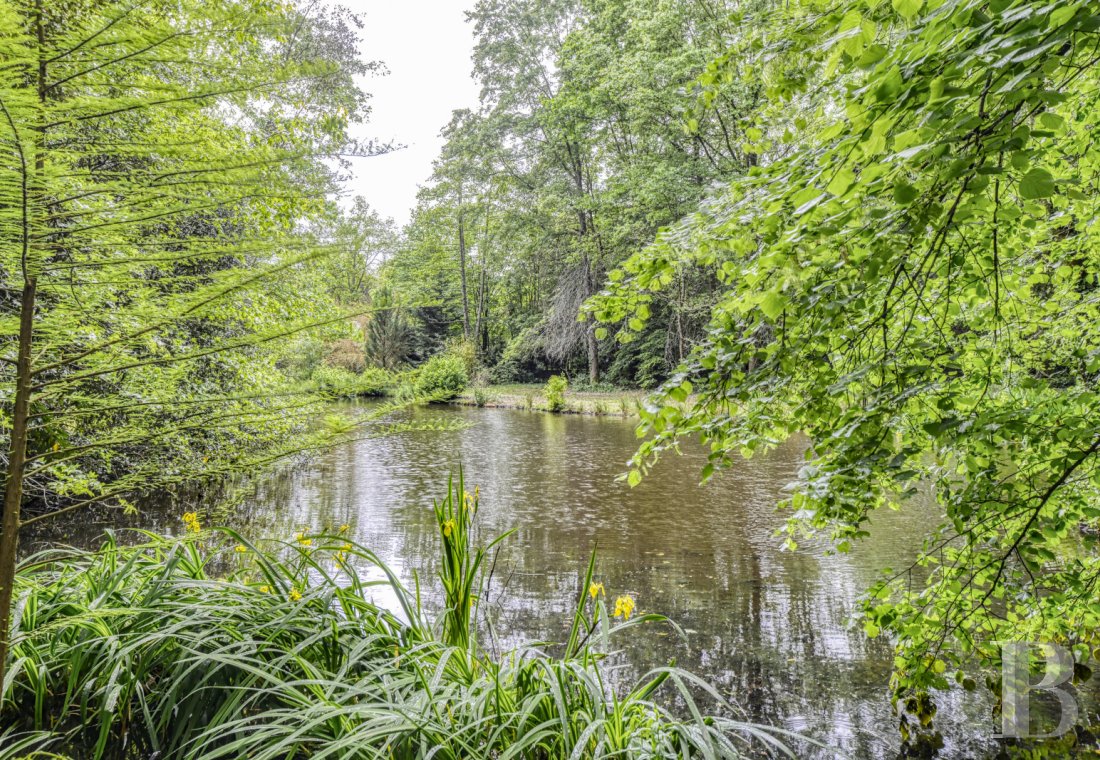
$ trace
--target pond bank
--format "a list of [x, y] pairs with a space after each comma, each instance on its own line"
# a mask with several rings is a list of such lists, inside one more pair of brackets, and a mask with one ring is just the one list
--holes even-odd
[[[545, 386], [538, 384], [507, 384], [505, 385], [470, 386], [448, 403], [457, 405], [490, 408], [517, 409], [529, 411], [550, 411], [545, 394]], [[564, 414], [579, 414], [597, 416], [638, 417], [641, 405], [648, 391], [626, 389], [611, 391], [577, 391], [570, 389], [565, 393], [565, 407], [557, 413]]]

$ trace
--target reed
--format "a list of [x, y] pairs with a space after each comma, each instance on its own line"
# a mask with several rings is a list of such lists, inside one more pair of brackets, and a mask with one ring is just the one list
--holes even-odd
[[[443, 610], [432, 615], [375, 553], [342, 535], [298, 535], [295, 540], [254, 543], [229, 528], [203, 532], [196, 516], [188, 515], [189, 536], [174, 539], [142, 532], [139, 545], [124, 545], [110, 532], [98, 551], [48, 550], [25, 561], [18, 574], [16, 636], [0, 714], [0, 758], [69, 757], [81, 760], [158, 757], [162, 760], [424, 758], [734, 758], [764, 752], [785, 753], [781, 732], [734, 720], [731, 706], [701, 679], [676, 668], [659, 668], [628, 690], [616, 690], [608, 681], [603, 661], [615, 641], [632, 627], [665, 620], [658, 615], [609, 615], [600, 584], [593, 583], [594, 555], [582, 579], [568, 643], [554, 649], [528, 645], [495, 657], [477, 643], [476, 620], [487, 552], [473, 538], [478, 495], [466, 493], [460, 477], [435, 509], [439, 532]], [[659, 688], [672, 688], [686, 708], [682, 718], [654, 696]], [[710, 715], [696, 700], [701, 693], [710, 697]]]

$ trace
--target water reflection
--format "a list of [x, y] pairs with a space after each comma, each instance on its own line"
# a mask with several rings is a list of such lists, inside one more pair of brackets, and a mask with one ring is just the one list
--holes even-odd
[[[481, 529], [486, 537], [518, 528], [500, 553], [490, 599], [495, 626], [515, 639], [563, 640], [580, 573], [594, 544], [599, 544], [599, 577], [610, 595], [632, 592], [643, 610], [665, 612], [689, 632], [687, 643], [655, 627], [631, 636], [622, 656], [638, 671], [674, 661], [701, 672], [733, 696], [748, 718], [800, 731], [859, 759], [891, 757], [898, 751], [895, 725], [887, 700], [890, 651], [881, 641], [869, 642], [847, 623], [858, 596], [874, 579], [877, 567], [905, 562], [929, 523], [929, 508], [920, 507], [881, 516], [872, 527], [872, 537], [850, 555], [830, 555], [813, 546], [785, 553], [774, 534], [785, 518], [773, 508], [804, 458], [805, 442], [792, 441], [767, 456], [739, 464], [704, 487], [697, 484], [704, 457], [698, 451], [667, 458], [634, 490], [616, 480], [637, 443], [631, 423], [616, 419], [535, 414], [506, 410], [423, 408], [411, 413], [423, 417], [460, 417], [470, 424], [461, 431], [406, 434], [358, 442], [329, 452], [309, 466], [268, 478], [246, 497], [236, 518], [254, 535], [287, 535], [304, 526], [319, 528], [350, 524], [357, 539], [373, 548], [407, 580], [432, 574], [435, 542], [432, 501], [444, 491], [447, 477], [461, 465], [469, 485], [481, 486]], [[987, 705], [975, 696], [946, 695], [939, 714], [947, 742], [945, 757], [982, 756], [989, 747], [978, 738], [993, 733]], [[179, 511], [152, 509], [142, 518], [147, 526], [164, 530]]]

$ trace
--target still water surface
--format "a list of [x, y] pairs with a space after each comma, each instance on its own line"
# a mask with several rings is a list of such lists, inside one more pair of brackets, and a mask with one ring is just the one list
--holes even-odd
[[[699, 450], [668, 457], [634, 490], [617, 480], [638, 443], [630, 420], [541, 414], [513, 410], [433, 407], [415, 410], [411, 415], [468, 423], [461, 431], [407, 433], [352, 443], [325, 453], [309, 465], [272, 476], [248, 493], [233, 521], [256, 536], [287, 536], [306, 525], [318, 530], [348, 523], [357, 540], [377, 551], [406, 580], [432, 577], [436, 543], [431, 501], [444, 493], [448, 475], [463, 467], [468, 488], [481, 488], [480, 530], [486, 538], [516, 528], [499, 556], [490, 599], [495, 626], [511, 640], [564, 640], [571, 606], [592, 546], [599, 544], [598, 577], [611, 597], [630, 592], [641, 610], [667, 614], [688, 632], [686, 642], [663, 629], [633, 630], [618, 642], [629, 665], [640, 672], [670, 661], [699, 672], [730, 694], [749, 719], [786, 727], [812, 737], [850, 758], [889, 758], [897, 754], [897, 733], [888, 703], [889, 647], [883, 641], [868, 641], [849, 620], [861, 592], [876, 578], [878, 567], [901, 567], [936, 517], [927, 505], [881, 515], [871, 527], [872, 536], [849, 555], [828, 554], [823, 547], [804, 546], [795, 552], [783, 551], [775, 532], [786, 517], [774, 509], [803, 460], [806, 442], [794, 440], [768, 455], [740, 463], [702, 487], [698, 478], [705, 459]], [[986, 756], [995, 727], [986, 701], [971, 694], [953, 693], [942, 697], [938, 721], [945, 732], [944, 758]], [[178, 509], [146, 509], [142, 526], [169, 532], [178, 529]], [[102, 526], [85, 525], [89, 537]]]

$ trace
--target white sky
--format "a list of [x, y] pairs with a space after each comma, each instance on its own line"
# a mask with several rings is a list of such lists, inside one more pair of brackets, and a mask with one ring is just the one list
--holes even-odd
[[391, 140], [409, 147], [384, 156], [352, 159], [353, 179], [345, 184], [348, 204], [353, 195], [362, 195], [371, 206], [402, 225], [408, 221], [419, 185], [429, 178], [432, 162], [443, 145], [438, 135], [456, 108], [476, 108], [479, 89], [471, 77], [472, 26], [465, 23], [464, 12], [473, 8], [473, 0], [340, 0], [340, 4], [359, 14], [365, 23], [359, 50], [365, 59], [382, 61], [391, 72], [385, 77], [369, 77], [360, 84], [371, 96], [371, 121], [354, 129], [354, 136], [361, 139]]

